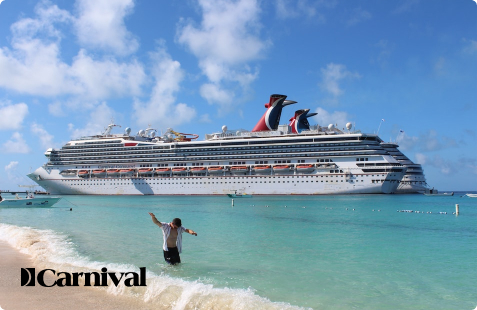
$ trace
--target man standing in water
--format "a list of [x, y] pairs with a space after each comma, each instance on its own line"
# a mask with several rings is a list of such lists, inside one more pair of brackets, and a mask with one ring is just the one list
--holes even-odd
[[153, 213], [148, 213], [151, 217], [153, 222], [161, 228], [163, 233], [163, 245], [164, 257], [165, 261], [169, 264], [174, 265], [181, 262], [180, 258], [180, 254], [182, 251], [182, 232], [186, 232], [197, 237], [197, 233], [192, 230], [184, 228], [181, 223], [181, 219], [175, 217], [172, 222], [168, 223], [164, 222], [159, 222]]

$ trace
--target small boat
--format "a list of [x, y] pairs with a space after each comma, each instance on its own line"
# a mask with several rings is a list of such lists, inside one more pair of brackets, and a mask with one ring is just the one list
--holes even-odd
[[46, 191], [41, 191], [35, 190], [34, 193], [36, 195], [50, 195], [50, 193]]
[[106, 174], [106, 169], [95, 169], [97, 170], [93, 170], [93, 175], [98, 177], [105, 176]]
[[127, 168], [125, 169], [121, 169], [119, 170], [119, 174], [122, 176], [130, 176], [134, 173], [134, 169], [131, 169]]
[[43, 207], [51, 207], [61, 199], [60, 197], [45, 197], [37, 198], [32, 195], [34, 194], [26, 194], [28, 195], [24, 198], [19, 197], [17, 193], [13, 199], [0, 198], [0, 208], [7, 207], [20, 208]]
[[170, 168], [156, 168], [155, 171], [156, 174], [160, 175], [165, 174], [169, 174], [170, 172]]
[[115, 169], [116, 168], [112, 169], [108, 169], [107, 172], [108, 175], [115, 175], [119, 174], [119, 169]]
[[253, 167], [252, 166], [252, 171], [256, 173], [257, 174], [269, 174], [271, 171], [271, 166], [269, 165], [257, 165]]
[[477, 198], [477, 194], [466, 194], [465, 196], [472, 198]]
[[248, 171], [248, 167], [246, 166], [234, 166], [230, 167], [230, 173], [235, 174], [246, 174]]
[[76, 176], [76, 170], [72, 169], [66, 169], [68, 170], [63, 170], [59, 173], [62, 175], [67, 176]]
[[151, 168], [139, 168], [138, 171], [139, 174], [142, 175], [146, 175], [151, 174], [153, 173], [153, 169]]
[[193, 174], [197, 174], [204, 173], [208, 170], [204, 167], [191, 167], [190, 170]]
[[222, 174], [224, 170], [225, 169], [221, 166], [209, 166], [208, 169], [209, 174]]
[[273, 167], [273, 171], [276, 173], [288, 173], [293, 171], [293, 167], [292, 167], [289, 165], [276, 165], [274, 166]]
[[424, 195], [429, 196], [453, 196], [454, 194], [454, 192], [449, 192], [439, 193], [437, 189], [431, 188], [433, 189], [426, 189], [426, 192], [425, 190]]
[[251, 198], [252, 196], [253, 195], [248, 195], [248, 194], [235, 191], [236, 192], [227, 194], [228, 197], [233, 198]]
[[176, 168], [172, 168], [172, 172], [173, 174], [177, 174], [186, 173], [187, 172], [187, 168], [183, 167], [174, 167]]
[[315, 168], [313, 164], [299, 164], [295, 166], [298, 173], [309, 173], [315, 170]]
[[89, 175], [89, 171], [87, 170], [79, 170], [78, 172], [78, 176], [81, 177], [87, 177]]

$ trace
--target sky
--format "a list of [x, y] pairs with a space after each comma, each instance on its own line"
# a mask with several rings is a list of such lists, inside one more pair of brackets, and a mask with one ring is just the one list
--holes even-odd
[[307, 108], [319, 114], [309, 119], [312, 125], [337, 124], [340, 128], [350, 121], [358, 131], [378, 134], [383, 140], [397, 142], [402, 152], [415, 162], [422, 164], [429, 185], [440, 190], [477, 191], [477, 131], [475, 126], [477, 115], [477, 3], [472, 0], [294, 0], [261, 1], [257, 0], [175, 0], [163, 1], [141, 0], [0, 0], [0, 190], [18, 190], [18, 184], [32, 184], [26, 175], [46, 162], [45, 151], [49, 148], [59, 148], [73, 138], [101, 133], [111, 121], [123, 127], [114, 129], [113, 133], [121, 133], [129, 126], [134, 134], [150, 125], [161, 133], [170, 127], [179, 132], [198, 134], [203, 140], [206, 133], [218, 132], [224, 124], [230, 129], [252, 129], [262, 115], [271, 94], [283, 94], [299, 103], [283, 109], [281, 124], [286, 124], [296, 110]]

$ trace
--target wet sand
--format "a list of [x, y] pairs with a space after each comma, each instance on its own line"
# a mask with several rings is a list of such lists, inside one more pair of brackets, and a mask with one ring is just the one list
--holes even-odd
[[[90, 288], [84, 287], [43, 287], [38, 285], [31, 287], [21, 286], [21, 268], [34, 267], [32, 261], [28, 255], [21, 253], [12, 247], [7, 242], [0, 241], [0, 309], [7, 310], [25, 310], [35, 309], [39, 310], [90, 309], [103, 309], [107, 310], [120, 309], [153, 309], [152, 304], [150, 308], [145, 304], [140, 305], [136, 302], [126, 297], [116, 296]], [[55, 280], [50, 276], [51, 281], [46, 283], [51, 283]]]

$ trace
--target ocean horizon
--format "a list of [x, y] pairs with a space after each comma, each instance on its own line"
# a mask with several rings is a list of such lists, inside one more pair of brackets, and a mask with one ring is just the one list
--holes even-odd
[[[109, 286], [105, 294], [125, 295], [135, 299], [138, 304], [149, 303], [161, 309], [476, 309], [477, 301], [474, 285], [477, 274], [475, 259], [477, 255], [477, 200], [463, 196], [466, 192], [456, 192], [451, 196], [393, 195], [265, 196], [233, 199], [222, 196], [66, 196], [51, 208], [12, 209], [0, 207], [0, 238], [19, 250], [33, 257], [39, 267], [72, 272], [100, 271], [103, 267], [116, 272], [138, 272], [140, 267], [147, 268], [147, 287]], [[183, 226], [197, 231], [198, 237], [183, 234], [182, 264], [170, 267], [164, 262], [162, 250], [162, 232], [152, 221], [148, 213], [152, 211], [161, 222], [169, 222], [176, 217], [182, 218]], [[454, 214], [458, 203], [460, 214]]]

